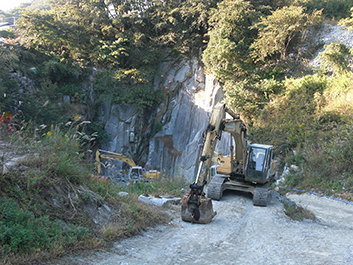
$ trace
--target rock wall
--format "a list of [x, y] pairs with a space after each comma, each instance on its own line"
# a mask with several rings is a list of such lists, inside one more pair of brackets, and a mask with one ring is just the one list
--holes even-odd
[[[100, 112], [101, 120], [106, 122], [105, 128], [109, 135], [108, 143], [101, 148], [112, 152], [121, 153], [132, 158], [136, 163], [148, 169], [156, 169], [171, 177], [183, 175], [189, 180], [193, 178], [202, 142], [202, 134], [208, 123], [213, 106], [223, 98], [223, 92], [220, 86], [212, 76], [206, 75], [200, 62], [196, 58], [188, 61], [162, 63], [155, 78], [155, 89], [163, 89], [166, 95], [165, 99], [157, 109], [148, 113], [135, 110], [130, 105], [113, 105], [109, 102], [103, 103]], [[227, 139], [220, 143], [222, 150], [228, 144]], [[121, 167], [118, 163], [117, 168]]]

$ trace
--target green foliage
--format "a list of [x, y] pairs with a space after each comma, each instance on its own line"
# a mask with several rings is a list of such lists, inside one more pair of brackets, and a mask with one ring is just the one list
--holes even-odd
[[211, 27], [209, 31], [210, 39], [202, 58], [206, 68], [214, 74], [216, 78], [222, 82], [230, 80], [236, 81], [239, 77], [244, 75], [246, 70], [249, 69], [248, 61], [249, 57], [248, 54], [250, 45], [255, 36], [256, 32], [250, 26], [256, 19], [258, 15], [250, 3], [242, 0], [232, 1], [224, 0], [217, 5], [217, 9], [213, 9], [209, 22]]
[[47, 96], [50, 100], [57, 101], [61, 99], [64, 95], [68, 95], [73, 101], [78, 95], [84, 98], [85, 94], [82, 88], [79, 84], [82, 79], [82, 69], [79, 69], [77, 66], [59, 62], [55, 60], [44, 61], [36, 71], [37, 73], [37, 77], [41, 82], [43, 90], [43, 96]]
[[291, 219], [299, 221], [303, 221], [305, 219], [311, 220], [315, 220], [316, 218], [314, 214], [312, 212], [305, 208], [301, 206], [294, 205], [287, 202], [284, 202], [285, 214], [291, 218]]
[[[25, 8], [29, 10], [49, 10], [50, 8], [49, 4], [50, 0], [33, 0], [29, 3], [21, 3], [19, 7], [20, 8]], [[29, 4], [27, 7], [24, 5]]]
[[95, 47], [99, 46], [99, 40], [102, 35], [102, 27], [109, 23], [108, 14], [104, 11], [105, 5], [98, 1], [87, 1], [75, 1], [68, 3], [60, 1], [53, 2], [53, 6], [51, 10], [33, 11], [27, 10], [23, 12], [18, 22], [18, 28], [22, 38], [23, 43], [28, 47], [36, 49], [46, 54], [57, 58], [60, 60], [70, 61], [74, 60], [82, 65], [87, 65], [90, 60], [95, 60], [96, 54], [94, 53]]
[[127, 42], [121, 38], [118, 39], [113, 41], [106, 41], [100, 40], [100, 44], [97, 48], [97, 60], [98, 64], [108, 67], [109, 67], [110, 64], [112, 66], [119, 65], [121, 60], [119, 59], [123, 56], [127, 56], [130, 55], [126, 52], [127, 48], [127, 47], [124, 46], [124, 42]]
[[321, 52], [318, 56], [321, 60], [322, 64], [322, 69], [327, 72], [330, 73], [340, 73], [340, 74], [345, 72], [350, 71], [349, 65], [349, 61], [352, 59], [352, 55], [351, 55], [349, 50], [344, 44], [338, 43], [330, 43], [329, 45], [325, 45], [325, 51]]
[[50, 60], [43, 63], [43, 68], [41, 74], [42, 75], [47, 78], [53, 83], [68, 83], [73, 81], [75, 72], [76, 69], [75, 69], [69, 65], [58, 62], [54, 60]]
[[250, 130], [252, 136], [258, 142], [269, 143], [274, 144], [277, 152], [282, 153], [286, 153], [314, 135], [313, 123], [317, 112], [324, 104], [321, 100], [321, 95], [328, 86], [328, 77], [321, 75], [317, 75], [313, 76], [309, 75], [299, 79], [291, 78], [287, 79], [283, 84], [283, 92], [277, 95], [271, 95], [271, 101], [265, 106], [260, 115], [256, 120]]
[[339, 116], [341, 121], [349, 122], [352, 121], [351, 114], [353, 110], [353, 106], [351, 103], [353, 95], [353, 86], [352, 79], [353, 77], [351, 72], [347, 72], [349, 73], [339, 74], [331, 77], [328, 85], [328, 89], [326, 89], [322, 96], [326, 100], [326, 104], [324, 106], [321, 111], [324, 113], [326, 112], [330, 113], [334, 113]]
[[53, 248], [55, 244], [59, 244], [66, 248], [76, 241], [80, 241], [86, 239], [90, 234], [87, 228], [79, 227], [75, 227], [71, 225], [65, 227], [59, 220], [53, 221], [49, 220], [48, 216], [36, 218], [33, 213], [27, 210], [21, 210], [16, 201], [12, 199], [0, 198], [0, 242], [2, 247], [0, 251], [0, 256], [4, 257], [9, 254], [17, 254], [36, 253]]
[[299, 167], [300, 166], [305, 162], [305, 158], [304, 156], [301, 148], [297, 148], [295, 151], [295, 153], [289, 153], [286, 158], [286, 164], [290, 165], [294, 165]]
[[17, 37], [16, 31], [13, 29], [9, 29], [5, 30], [0, 30], [0, 37], [7, 39], [13, 39]]
[[318, 24], [320, 21], [321, 11], [314, 10], [312, 14], [310, 15], [304, 13], [305, 9], [301, 6], [290, 6], [288, 7], [284, 7], [272, 12], [272, 14], [266, 17], [262, 17], [258, 23], [254, 25], [259, 31], [259, 36], [250, 47], [253, 49], [252, 55], [258, 60], [263, 61], [276, 55], [279, 54], [281, 59], [284, 60], [290, 50], [290, 46], [294, 46], [292, 42], [299, 42], [298, 38], [305, 36], [305, 31], [311, 26]]
[[125, 103], [133, 105], [136, 109], [144, 109], [156, 106], [163, 98], [162, 92], [158, 90], [154, 92], [153, 86], [148, 81], [143, 73], [135, 69], [129, 70], [120, 69], [116, 71], [109, 71], [99, 72], [95, 81], [96, 83], [94, 89], [97, 95], [99, 95], [98, 102], [105, 100], [109, 100], [115, 103]]
[[17, 66], [19, 62], [19, 59], [17, 55], [11, 51], [0, 48], [0, 99], [1, 97], [0, 104], [0, 111], [10, 111], [14, 110], [11, 107], [16, 94], [16, 89], [19, 85], [11, 76], [10, 72], [14, 70]]
[[349, 177], [353, 170], [351, 165], [352, 157], [352, 139], [350, 131], [352, 130], [352, 105], [350, 101], [352, 97], [352, 73], [348, 72], [329, 77], [325, 75], [308, 75], [302, 78], [288, 78], [283, 83], [283, 92], [276, 95], [272, 94], [269, 102], [260, 113], [260, 115], [249, 128], [251, 141], [274, 144], [276, 153], [286, 158], [285, 162], [288, 166], [293, 165], [299, 166], [299, 170], [291, 170], [286, 177], [285, 186], [308, 190], [315, 190], [329, 195], [334, 192], [351, 194], [353, 190], [352, 182]]
[[353, 30], [353, 7], [350, 9], [351, 13], [350, 17], [345, 18], [340, 20], [339, 23], [339, 25], [342, 25], [346, 27], [348, 31], [349, 30]]
[[229, 81], [224, 84], [225, 96], [226, 97], [225, 102], [230, 106], [238, 111], [243, 113], [242, 116], [250, 122], [258, 116], [263, 108], [269, 101], [272, 95], [280, 93], [283, 89], [283, 82], [277, 80], [273, 78], [269, 79], [260, 79], [256, 80], [254, 75], [252, 79], [247, 79], [243, 81], [234, 82]]
[[8, 48], [0, 48], [0, 111], [9, 111], [16, 114], [17, 118], [28, 121], [32, 119], [39, 123], [47, 124], [65, 122], [70, 118], [71, 106], [65, 106], [61, 103], [63, 95], [69, 95], [73, 100], [84, 97], [85, 93], [79, 85], [84, 75], [84, 71], [76, 66], [60, 63], [54, 60], [49, 60], [36, 52], [24, 49], [16, 46], [8, 45]]
[[[344, 192], [344, 191], [352, 193], [353, 191], [353, 183], [348, 176], [353, 175], [353, 168], [351, 162], [353, 158], [353, 151], [352, 147], [353, 139], [351, 133], [352, 128], [352, 123], [349, 124], [338, 126], [337, 129], [329, 134], [321, 136], [313, 142], [309, 140], [303, 149], [295, 157], [302, 157], [298, 159], [306, 163], [300, 163], [302, 170], [293, 174], [292, 178], [301, 180], [296, 182], [288, 180], [286, 184], [292, 187], [297, 187], [307, 189], [316, 188], [327, 194], [330, 194], [334, 191]], [[289, 159], [287, 162], [293, 162], [293, 159]]]
[[299, 4], [307, 8], [308, 12], [311, 12], [315, 10], [323, 10], [323, 14], [326, 18], [333, 19], [338, 19], [345, 18], [349, 16], [349, 11], [352, 7], [353, 5], [352, 1], [348, 0], [299, 0], [298, 3]]
[[[45, 176], [40, 183], [41, 185], [45, 182], [50, 183], [60, 180], [61, 181], [69, 181], [76, 184], [82, 184], [86, 176], [89, 175], [89, 171], [82, 162], [82, 155], [78, 154], [85, 152], [80, 148], [84, 145], [84, 141], [91, 140], [86, 137], [83, 137], [79, 130], [82, 130], [82, 123], [76, 122], [68, 128], [66, 133], [64, 133], [57, 127], [52, 126], [44, 135], [40, 142], [34, 148], [42, 155], [32, 157], [28, 159], [27, 163], [38, 170], [37, 172], [43, 172], [44, 176]], [[19, 135], [27, 136], [25, 132]]]
[[[77, 118], [73, 123], [68, 124], [69, 128], [63, 131], [54, 126], [33, 130], [36, 126], [15, 133], [2, 140], [10, 143], [20, 155], [27, 154], [27, 158], [18, 162], [15, 168], [11, 169], [5, 174], [0, 174], [0, 246], [0, 259], [8, 263], [35, 262], [47, 258], [65, 254], [79, 248], [92, 248], [103, 245], [99, 242], [104, 238], [109, 241], [136, 234], [150, 226], [168, 221], [167, 216], [151, 206], [145, 205], [137, 201], [138, 194], [148, 192], [164, 195], [180, 195], [181, 187], [185, 187], [185, 182], [181, 179], [176, 180], [164, 179], [146, 183], [132, 183], [128, 186], [122, 187], [114, 185], [105, 179], [93, 176], [87, 166], [83, 162], [85, 147], [84, 143], [91, 140], [83, 131], [86, 122], [82, 122]], [[91, 211], [95, 211], [102, 204], [109, 205], [114, 210], [105, 225], [101, 223], [97, 225], [92, 221]], [[121, 190], [128, 190], [129, 196], [119, 196]]]
[[[85, 195], [85, 189], [78, 185], [90, 184], [90, 172], [82, 160], [82, 144], [85, 137], [80, 136], [76, 128], [83, 126], [77, 123], [68, 129], [66, 135], [53, 127], [49, 130], [44, 130], [45, 136], [37, 136], [29, 131], [19, 131], [5, 140], [18, 148], [17, 152], [35, 154], [37, 155], [27, 155], [27, 159], [21, 161], [16, 170], [10, 170], [5, 174], [0, 174], [0, 193], [2, 197], [0, 201], [0, 242], [1, 246], [0, 255], [2, 260], [10, 260], [26, 256], [29, 261], [43, 257], [49, 253], [55, 256], [69, 250], [84, 247], [90, 247], [98, 242], [93, 239], [88, 227], [81, 226], [72, 218], [77, 212], [80, 202], [85, 198], [78, 197], [77, 189], [81, 189], [81, 193]], [[56, 202], [63, 205], [59, 207], [52, 205], [51, 198], [55, 198]], [[93, 197], [92, 193], [88, 193], [88, 198]], [[70, 194], [77, 194], [73, 199]], [[39, 129], [34, 132], [39, 134]]]
[[289, 6], [294, 4], [293, 1], [289, 0], [250, 0], [250, 1], [254, 7], [258, 10], [262, 10], [263, 13], [265, 11], [266, 16], [267, 15], [269, 15], [268, 10], [275, 10], [279, 8], [281, 8], [285, 6]]
[[198, 52], [199, 48], [203, 46], [203, 41], [207, 39], [206, 35], [208, 28], [208, 22], [210, 10], [215, 7], [218, 0], [207, 1], [199, 0], [187, 0], [185, 1], [168, 1], [164, 4], [161, 2], [156, 3], [147, 13], [151, 17], [151, 21], [156, 30], [157, 35], [156, 39], [174, 50], [184, 54], [188, 54]]

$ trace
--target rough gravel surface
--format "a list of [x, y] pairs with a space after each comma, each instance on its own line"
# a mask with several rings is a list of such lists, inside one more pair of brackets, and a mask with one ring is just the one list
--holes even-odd
[[251, 195], [229, 191], [224, 194], [221, 201], [213, 201], [214, 208], [218, 213], [212, 222], [206, 225], [188, 223], [181, 221], [179, 208], [168, 209], [176, 218], [167, 226], [161, 226], [151, 229], [138, 236], [116, 242], [111, 249], [105, 252], [97, 252], [76, 256], [67, 257], [47, 264], [96, 264], [100, 265], [117, 264], [273, 264], [353, 264], [353, 206], [325, 198], [304, 194], [300, 195], [292, 194], [287, 197], [312, 211], [318, 218], [314, 221], [293, 221], [285, 215], [283, 205], [278, 199], [278, 193], [272, 191], [272, 199], [269, 207], [253, 207]]

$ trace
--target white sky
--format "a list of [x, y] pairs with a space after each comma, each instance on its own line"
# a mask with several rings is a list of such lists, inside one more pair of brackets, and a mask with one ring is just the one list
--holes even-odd
[[31, 2], [31, 0], [0, 0], [0, 10], [7, 11], [19, 6], [22, 3]]

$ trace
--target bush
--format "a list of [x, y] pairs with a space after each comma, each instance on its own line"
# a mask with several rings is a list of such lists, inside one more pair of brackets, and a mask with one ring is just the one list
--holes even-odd
[[120, 69], [115, 71], [106, 71], [98, 72], [94, 87], [95, 93], [98, 97], [96, 103], [106, 100], [110, 100], [117, 104], [125, 103], [130, 104], [137, 109], [144, 109], [154, 107], [161, 102], [164, 96], [161, 90], [154, 91], [153, 85], [146, 78], [145, 73], [134, 69], [126, 70]]
[[330, 73], [337, 73], [341, 74], [350, 71], [349, 65], [349, 61], [353, 58], [352, 57], [348, 48], [344, 44], [340, 43], [330, 43], [329, 45], [325, 45], [325, 51], [319, 53], [318, 58], [320, 58], [322, 63], [322, 70], [327, 72]]
[[33, 213], [27, 210], [21, 210], [18, 205], [13, 199], [1, 198], [0, 201], [0, 242], [2, 247], [0, 251], [1, 256], [9, 254], [19, 253], [24, 254], [35, 252], [40, 252], [44, 250], [48, 250], [54, 246], [54, 244], [60, 244], [65, 248], [69, 246], [77, 240], [80, 241], [86, 238], [90, 235], [88, 229], [82, 227], [64, 226], [59, 220], [53, 221], [49, 220], [48, 216], [36, 218]]
[[307, 141], [304, 146], [297, 154], [292, 156], [287, 159], [288, 164], [294, 164], [300, 166], [302, 170], [298, 172], [292, 172], [290, 176], [287, 177], [286, 184], [290, 187], [295, 187], [305, 189], [317, 189], [327, 194], [330, 194], [335, 191], [342, 192], [348, 192], [353, 193], [353, 184], [350, 180], [349, 176], [353, 175], [353, 166], [351, 162], [353, 159], [353, 137], [351, 133], [353, 127], [353, 123], [338, 126], [338, 128], [328, 134], [323, 135], [314, 142], [310, 141]]
[[314, 76], [309, 75], [302, 78], [288, 78], [283, 83], [283, 93], [276, 95], [271, 95], [270, 101], [264, 108], [256, 118], [254, 124], [249, 129], [252, 141], [263, 143], [273, 144], [277, 153], [285, 154], [307, 140], [315, 136], [315, 129], [314, 124], [315, 116], [319, 110], [325, 103], [319, 100], [322, 94], [328, 86], [328, 79], [324, 76], [318, 75]]
[[78, 70], [72, 65], [70, 65], [58, 62], [53, 60], [50, 60], [43, 63], [42, 75], [50, 79], [52, 83], [60, 83], [58, 84], [64, 83], [66, 84], [70, 82], [75, 80], [75, 74], [78, 75]]

